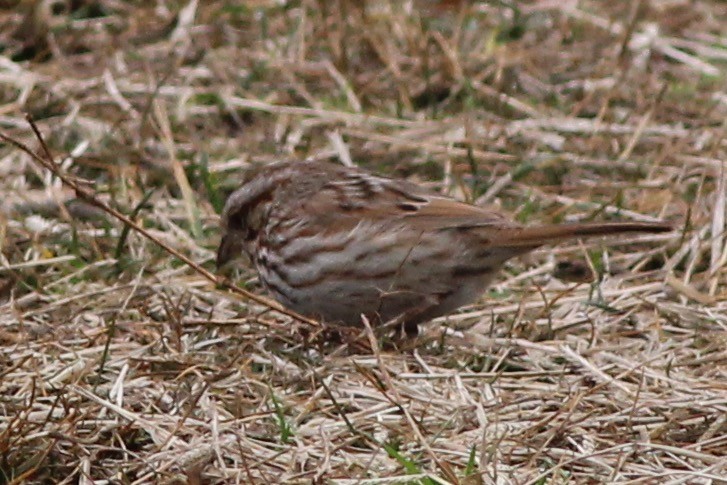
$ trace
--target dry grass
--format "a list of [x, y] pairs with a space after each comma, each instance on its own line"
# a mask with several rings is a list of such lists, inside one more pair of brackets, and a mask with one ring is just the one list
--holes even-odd
[[[300, 323], [219, 289], [153, 244], [81, 201], [21, 152], [6, 145], [0, 151], [0, 483], [528, 483], [720, 483], [727, 474], [727, 254], [725, 239], [727, 5], [719, 1], [404, 2], [302, 1], [123, 2], [118, 0], [6, 1], [0, 17], [0, 131], [38, 147], [22, 113], [32, 113], [62, 167], [91, 184], [97, 195], [190, 258], [212, 270], [220, 205], [248, 166], [291, 156], [335, 160], [410, 179], [465, 199], [498, 206], [523, 222], [600, 219], [674, 220], [679, 229], [673, 234], [547, 249], [511, 264], [479, 305], [425, 327], [425, 341], [415, 351], [393, 352], [385, 346], [338, 343]], [[599, 275], [595, 283], [569, 283], [552, 275], [558, 262], [592, 266]], [[257, 292], [253, 272], [240, 270], [239, 283]]]

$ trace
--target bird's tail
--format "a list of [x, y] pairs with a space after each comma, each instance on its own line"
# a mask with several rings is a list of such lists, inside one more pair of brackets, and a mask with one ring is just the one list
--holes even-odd
[[670, 224], [661, 222], [615, 222], [611, 223], [584, 223], [549, 225], [526, 227], [506, 227], [498, 230], [493, 242], [497, 245], [506, 245], [512, 247], [534, 248], [546, 244], [556, 243], [565, 240], [590, 237], [605, 236], [627, 233], [657, 233], [668, 232], [673, 229]]

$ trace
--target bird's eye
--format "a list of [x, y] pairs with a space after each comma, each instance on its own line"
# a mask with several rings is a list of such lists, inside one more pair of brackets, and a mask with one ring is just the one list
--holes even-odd
[[234, 230], [243, 230], [247, 225], [247, 219], [248, 211], [243, 211], [241, 210], [236, 212], [230, 216], [227, 223], [229, 229]]
[[259, 205], [253, 208], [246, 214], [245, 227], [246, 232], [245, 235], [245, 240], [248, 241], [254, 240], [258, 235], [259, 231], [264, 227], [264, 208]]

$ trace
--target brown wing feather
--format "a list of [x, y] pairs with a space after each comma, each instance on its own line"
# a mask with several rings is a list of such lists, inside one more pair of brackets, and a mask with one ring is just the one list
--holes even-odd
[[[351, 229], [363, 221], [378, 222], [385, 224], [410, 226], [418, 231], [434, 231], [459, 227], [478, 226], [493, 224], [515, 228], [520, 226], [499, 213], [431, 193], [420, 187], [399, 180], [395, 181], [361, 172], [354, 171], [327, 184], [302, 202], [307, 214], [315, 214], [315, 218], [310, 222], [324, 231], [332, 230]], [[339, 210], [331, 211], [331, 201], [337, 201]]]

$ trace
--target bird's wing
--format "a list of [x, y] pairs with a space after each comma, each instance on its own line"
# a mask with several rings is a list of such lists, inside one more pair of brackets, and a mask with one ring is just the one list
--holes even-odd
[[363, 222], [410, 227], [419, 232], [423, 232], [474, 227], [485, 227], [493, 225], [520, 227], [500, 213], [431, 193], [415, 185], [402, 181], [375, 176], [364, 172], [354, 171], [329, 181], [317, 191], [302, 199], [299, 210], [307, 215], [309, 224], [324, 232], [351, 229]]

